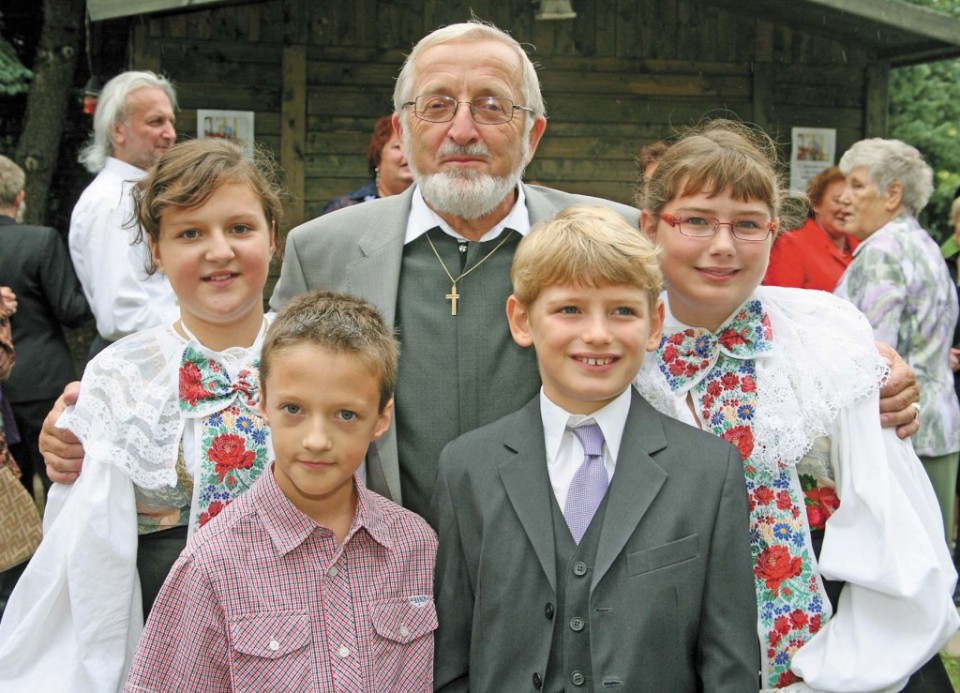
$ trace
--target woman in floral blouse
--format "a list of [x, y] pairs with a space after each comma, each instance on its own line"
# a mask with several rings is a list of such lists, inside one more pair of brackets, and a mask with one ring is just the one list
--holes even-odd
[[644, 231], [661, 246], [667, 305], [663, 339], [655, 357], [645, 360], [637, 385], [644, 396], [661, 411], [729, 440], [741, 451], [748, 492], [762, 670], [760, 684], [765, 691], [900, 691], [934, 691], [948, 679], [936, 654], [960, 623], [951, 599], [956, 576], [941, 534], [932, 490], [909, 443], [880, 428], [876, 415], [879, 383], [885, 372], [866, 319], [848, 303], [823, 292], [760, 286], [778, 226], [782, 192], [774, 169], [775, 147], [770, 138], [735, 123], [715, 120], [681, 139], [667, 151], [650, 181], [641, 218]]
[[933, 171], [915, 148], [900, 141], [875, 138], [856, 142], [842, 157], [839, 166], [848, 179], [842, 200], [848, 211], [847, 230], [862, 241], [835, 292], [838, 296], [848, 299], [866, 315], [877, 339], [890, 343], [915, 370], [921, 393], [919, 414], [923, 425], [912, 441], [937, 494], [946, 540], [950, 540], [960, 445], [960, 407], [955, 393], [949, 355], [958, 314], [958, 301], [938, 245], [915, 218], [926, 204], [933, 189]]

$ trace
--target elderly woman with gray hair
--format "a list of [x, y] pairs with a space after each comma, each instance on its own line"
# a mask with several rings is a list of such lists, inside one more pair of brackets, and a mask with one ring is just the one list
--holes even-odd
[[849, 212], [845, 230], [862, 241], [834, 293], [853, 302], [869, 318], [877, 339], [890, 343], [915, 370], [922, 391], [918, 414], [923, 424], [913, 444], [934, 487], [942, 512], [946, 541], [950, 541], [960, 441], [960, 410], [948, 358], [958, 315], [958, 298], [937, 244], [916, 219], [933, 191], [933, 171], [915, 148], [901, 141], [875, 138], [858, 141], [842, 156], [839, 165], [846, 177], [846, 187], [841, 200]]

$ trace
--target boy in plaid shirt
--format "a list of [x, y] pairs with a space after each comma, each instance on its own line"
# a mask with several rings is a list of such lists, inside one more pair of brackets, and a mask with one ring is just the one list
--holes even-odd
[[432, 690], [433, 632], [438, 624], [431, 591], [437, 539], [425, 520], [367, 489], [357, 475], [370, 443], [385, 434], [391, 419], [397, 359], [397, 343], [376, 309], [360, 299], [328, 292], [312, 292], [291, 301], [277, 317], [266, 336], [261, 358], [261, 409], [270, 426], [276, 460], [271, 470], [194, 537], [178, 560], [157, 599], [141, 639], [125, 691], [331, 690], [344, 691], [394, 690], [425, 691]]

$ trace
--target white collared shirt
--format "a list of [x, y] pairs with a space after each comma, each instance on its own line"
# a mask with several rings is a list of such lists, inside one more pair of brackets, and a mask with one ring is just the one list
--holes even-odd
[[[423, 197], [420, 189], [417, 185], [412, 193], [411, 206], [405, 234], [404, 245], [409, 244], [432, 229], [438, 227], [446, 233], [459, 241], [465, 241], [469, 240], [457, 232], [434, 211], [428, 206]], [[525, 236], [529, 233], [530, 225], [529, 214], [525, 204], [525, 193], [522, 185], [517, 185], [517, 199], [509, 214], [480, 238], [480, 243], [497, 238], [505, 228], [510, 228]]]
[[134, 244], [139, 228], [133, 220], [133, 200], [130, 193], [135, 183], [146, 175], [145, 171], [113, 157], [108, 157], [104, 168], [82, 193], [72, 212], [69, 236], [69, 249], [76, 273], [95, 319], [98, 333], [105, 339], [113, 341], [125, 336], [157, 325], [171, 323], [179, 317], [179, 308], [176, 297], [167, 279], [159, 273], [147, 275], [145, 270], [150, 254], [146, 241]]
[[599, 410], [590, 415], [571, 414], [549, 400], [541, 387], [540, 402], [549, 478], [559, 507], [564, 508], [569, 487], [577, 470], [583, 462], [584, 456], [583, 446], [570, 429], [588, 422], [596, 422], [600, 427], [605, 439], [603, 460], [608, 476], [612, 480], [623, 434], [631, 403], [632, 387], [628, 387], [621, 395]]

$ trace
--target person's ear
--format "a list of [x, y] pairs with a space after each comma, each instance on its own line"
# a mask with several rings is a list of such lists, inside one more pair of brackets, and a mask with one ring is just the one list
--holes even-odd
[[262, 379], [261, 377], [259, 387], [259, 400], [257, 404], [257, 410], [266, 425], [269, 425], [269, 419], [266, 410], [266, 393]]
[[400, 114], [395, 112], [392, 116], [391, 119], [393, 134], [403, 143], [403, 134], [400, 119]]
[[650, 241], [655, 244], [657, 239], [656, 240], [657, 220], [645, 209], [641, 209], [640, 214], [640, 227]]
[[886, 192], [884, 204], [884, 209], [889, 212], [896, 212], [902, 206], [903, 200], [903, 185], [898, 181], [894, 181], [888, 188]]
[[156, 269], [160, 274], [164, 273], [163, 263], [159, 251], [158, 246], [154, 239], [147, 234], [147, 242], [150, 252], [153, 264]]
[[646, 346], [646, 351], [653, 352], [657, 350], [661, 341], [665, 316], [665, 308], [663, 300], [658, 298], [655, 307], [651, 312], [650, 321], [650, 331]]
[[533, 339], [529, 321], [529, 309], [515, 295], [511, 294], [507, 299], [506, 308], [507, 317], [512, 337], [517, 344], [523, 347], [528, 347], [533, 345]]
[[394, 400], [392, 397], [384, 406], [380, 413], [373, 433], [372, 440], [377, 441], [385, 434], [389, 427], [392, 419], [392, 415], [394, 407]]
[[539, 143], [545, 131], [547, 124], [547, 120], [543, 115], [534, 120], [533, 126], [531, 128], [529, 135], [530, 140], [529, 153], [527, 164], [533, 159]]

